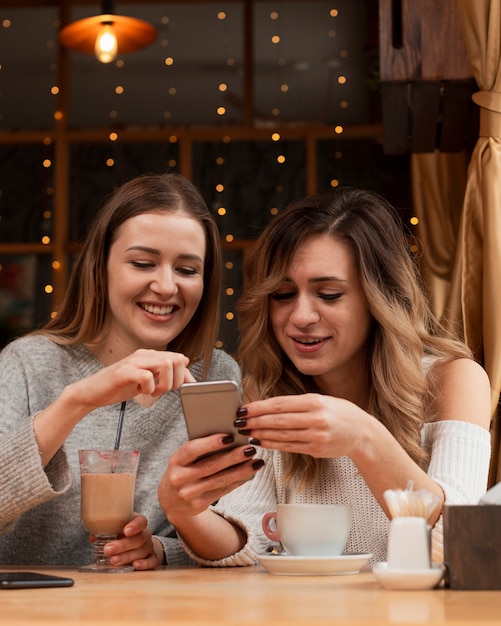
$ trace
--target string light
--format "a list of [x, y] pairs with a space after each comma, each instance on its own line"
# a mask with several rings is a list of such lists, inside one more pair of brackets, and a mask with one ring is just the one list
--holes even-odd
[[[276, 56], [274, 91], [275, 101], [266, 105], [266, 121], [270, 123], [270, 111], [273, 118], [270, 124], [273, 128], [283, 114], [284, 126], [290, 113], [290, 102], [292, 97], [301, 92], [296, 80], [290, 71], [293, 62], [292, 53], [287, 50], [288, 45], [293, 50], [292, 42], [287, 40], [287, 31], [284, 26], [288, 8], [285, 4], [280, 13], [274, 10], [268, 13], [272, 30], [267, 33], [267, 44], [275, 46], [274, 52]], [[219, 107], [212, 105], [211, 112], [217, 108], [217, 114], [222, 117], [233, 111], [228, 103], [228, 95], [237, 92], [231, 80], [231, 76], [240, 76], [240, 69], [232, 73], [229, 80], [225, 75], [223, 81], [221, 75], [214, 77], [210, 89], [218, 91]], [[240, 237], [239, 233], [228, 233], [231, 223], [231, 196], [218, 198], [211, 208], [216, 213], [221, 230], [223, 239], [230, 244], [235, 242], [235, 237]], [[338, 89], [337, 85], [346, 85], [351, 78], [350, 72], [342, 64], [342, 60], [348, 58], [348, 49], [335, 52], [337, 67], [334, 74], [334, 88]], [[164, 64], [166, 77], [169, 68], [173, 67], [179, 59], [169, 47], [169, 39], [165, 35], [160, 42], [162, 49], [159, 62]], [[279, 145], [276, 151], [274, 168], [281, 176], [286, 174], [285, 167], [278, 171], [278, 166], [287, 164], [288, 151]], [[241, 64], [241, 58], [234, 59], [231, 51], [224, 50], [223, 59], [229, 69]], [[214, 12], [210, 14], [221, 22], [220, 29], [229, 28], [230, 21], [225, 11]], [[277, 215], [283, 206], [283, 197], [273, 197], [270, 202], [274, 205], [269, 209], [269, 215]], [[176, 126], [176, 109], [174, 105], [171, 110], [159, 111], [165, 123], [172, 119], [172, 126]], [[336, 31], [328, 27], [335, 23], [327, 18], [327, 27], [319, 36], [336, 38]], [[337, 19], [336, 26], [340, 35], [343, 31], [338, 9], [330, 9], [329, 16]], [[127, 81], [116, 87], [115, 92], [117, 96], [124, 94], [126, 88], [128, 97], [131, 86]], [[300, 77], [311, 69], [300, 60], [294, 66], [294, 70], [300, 72]], [[170, 96], [175, 96], [182, 85], [175, 86], [170, 80], [166, 87]], [[269, 133], [267, 140], [277, 143], [283, 141], [280, 132]], [[348, 101], [345, 97], [337, 102], [339, 114], [349, 107]], [[220, 167], [226, 166], [229, 160], [219, 153], [214, 162]], [[180, 165], [175, 157], [162, 162], [173, 170]], [[333, 187], [341, 184], [338, 178], [332, 175], [339, 172], [330, 172], [327, 179]], [[342, 135], [344, 130], [342, 125], [332, 123], [332, 127], [336, 135]], [[237, 287], [233, 284], [226, 289], [226, 296], [233, 297]], [[215, 187], [216, 193], [221, 194], [225, 193], [225, 187], [220, 181]], [[108, 134], [110, 142], [117, 142], [119, 138], [117, 132]], [[118, 111], [114, 108], [108, 115], [111, 120], [119, 117]], [[229, 134], [220, 140], [225, 144], [230, 144], [233, 138]], [[343, 159], [342, 152], [338, 149], [330, 158]], [[115, 166], [115, 159], [109, 157], [105, 164], [109, 167]], [[224, 265], [228, 271], [234, 269], [233, 261], [229, 261]], [[229, 281], [237, 281], [240, 277], [235, 270]], [[50, 88], [53, 95], [58, 95], [59, 87], [55, 85]], [[160, 19], [164, 27], [169, 23], [169, 18], [165, 16]], [[277, 194], [284, 193], [282, 185], [277, 185], [275, 190]], [[115, 66], [124, 67], [123, 59], [118, 59]], [[174, 134], [169, 140], [171, 144], [177, 142], [178, 138]], [[44, 161], [44, 167], [52, 167], [51, 159]], [[226, 37], [219, 37], [222, 46], [227, 45]], [[221, 172], [218, 176], [221, 180], [226, 180]], [[332, 65], [328, 67], [330, 71], [336, 66]], [[335, 164], [333, 169], [338, 170], [338, 164]], [[123, 111], [119, 105], [120, 117]], [[117, 159], [117, 166], [121, 163]], [[336, 110], [334, 106], [331, 111]], [[232, 248], [237, 246], [227, 246]]]

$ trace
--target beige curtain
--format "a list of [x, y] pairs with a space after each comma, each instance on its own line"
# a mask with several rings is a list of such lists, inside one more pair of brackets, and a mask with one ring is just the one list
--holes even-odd
[[[413, 208], [418, 221], [415, 231], [420, 244], [419, 259], [421, 272], [429, 294], [430, 303], [435, 316], [440, 319], [444, 317], [445, 306], [451, 287], [451, 279], [466, 183], [467, 157], [465, 153], [444, 153], [437, 151], [431, 153], [411, 153], [411, 165]], [[461, 311], [457, 309], [447, 313], [449, 323], [455, 324], [461, 320]], [[462, 327], [456, 329], [462, 336]]]
[[469, 60], [480, 90], [472, 98], [480, 107], [480, 135], [470, 162], [458, 242], [458, 251], [452, 277], [452, 287], [448, 306], [453, 310], [461, 308], [466, 341], [482, 361], [491, 381], [492, 393], [493, 432], [495, 479], [501, 480], [499, 457], [499, 423], [496, 416], [501, 386], [501, 142], [501, 0], [458, 0], [461, 23]]

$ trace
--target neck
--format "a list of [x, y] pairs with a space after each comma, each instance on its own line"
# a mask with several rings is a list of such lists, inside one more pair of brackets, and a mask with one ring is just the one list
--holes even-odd
[[94, 355], [96, 359], [102, 363], [105, 367], [113, 364], [117, 362], [130, 354], [133, 350], [121, 341], [113, 340], [113, 337], [104, 330], [94, 341], [84, 344], [87, 349]]
[[316, 376], [313, 380], [315, 386], [320, 393], [344, 399], [354, 403], [362, 409], [367, 411], [369, 407], [372, 387], [367, 371], [365, 369], [357, 375], [352, 375], [334, 380]]

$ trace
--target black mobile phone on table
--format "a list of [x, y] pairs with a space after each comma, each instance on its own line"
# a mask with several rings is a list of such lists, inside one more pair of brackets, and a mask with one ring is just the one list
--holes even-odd
[[70, 578], [33, 572], [0, 572], [0, 589], [40, 588], [51, 587], [68, 587], [73, 586], [74, 580]]
[[224, 433], [233, 435], [235, 439], [234, 444], [224, 448], [224, 450], [241, 445], [248, 445], [249, 438], [239, 433], [233, 423], [236, 418], [236, 412], [242, 403], [238, 384], [233, 379], [182, 384], [180, 388], [180, 399], [186, 423], [189, 438], [194, 439], [218, 433]]

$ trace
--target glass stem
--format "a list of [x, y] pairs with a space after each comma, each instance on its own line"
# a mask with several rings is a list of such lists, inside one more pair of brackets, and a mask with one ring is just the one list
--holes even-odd
[[104, 554], [104, 547], [107, 543], [116, 539], [118, 537], [115, 535], [97, 535], [94, 542], [93, 546], [94, 550], [94, 563], [101, 565], [110, 565], [110, 557]]

